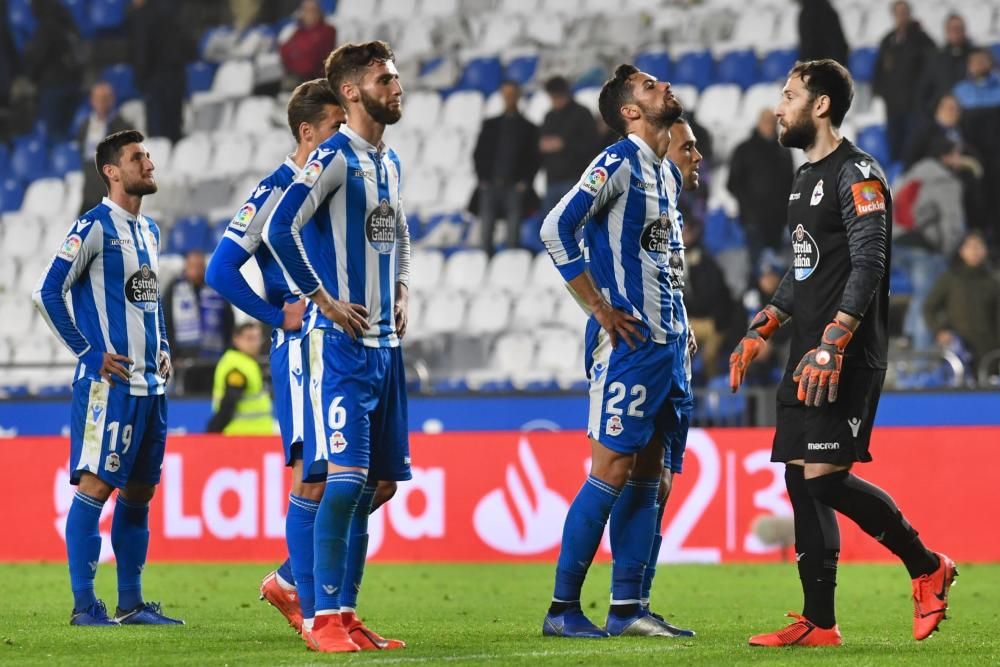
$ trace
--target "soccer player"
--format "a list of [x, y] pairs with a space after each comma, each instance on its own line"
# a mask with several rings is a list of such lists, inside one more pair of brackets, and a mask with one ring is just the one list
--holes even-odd
[[903, 561], [911, 577], [914, 607], [913, 634], [918, 641], [930, 635], [946, 615], [948, 591], [958, 571], [949, 557], [928, 550], [887, 493], [851, 472], [855, 463], [870, 462], [869, 443], [886, 368], [888, 327], [891, 197], [881, 165], [840, 135], [839, 127], [853, 100], [853, 81], [848, 71], [835, 61], [826, 59], [797, 64], [791, 71], [776, 109], [780, 142], [787, 147], [804, 149], [808, 162], [797, 171], [788, 204], [788, 222], [795, 262], [782, 280], [770, 304], [754, 317], [746, 334], [730, 356], [730, 389], [738, 390], [748, 366], [778, 328], [791, 322], [793, 333], [789, 360], [777, 393], [777, 424], [771, 460], [785, 463], [785, 482], [793, 510], [798, 570], [804, 593], [804, 609], [786, 629], [750, 637], [751, 646], [841, 645], [841, 635], [835, 620], [834, 599], [840, 542], [836, 512], [846, 515]]
[[[259, 183], [232, 220], [210, 261], [206, 281], [235, 306], [274, 327], [270, 356], [276, 408], [287, 465], [294, 470], [286, 523], [286, 539], [290, 557], [276, 570], [266, 575], [260, 587], [261, 597], [277, 608], [297, 631], [302, 631], [303, 619], [313, 619], [314, 608], [313, 555], [313, 528], [326, 477], [325, 460], [316, 461], [316, 437], [304, 438], [304, 432], [312, 417], [302, 388], [308, 384], [308, 373], [302, 362], [301, 342], [315, 324], [318, 315], [314, 304], [302, 301], [294, 286], [290, 284], [262, 238], [263, 227], [275, 204], [305, 165], [310, 154], [338, 130], [346, 118], [326, 79], [316, 79], [297, 86], [287, 104], [288, 125], [296, 142], [296, 151]], [[267, 300], [255, 294], [239, 270], [253, 256], [263, 275]], [[386, 641], [358, 621], [352, 631], [362, 641], [384, 649]], [[379, 482], [372, 505], [372, 511], [392, 497], [396, 489], [395, 481]], [[305, 228], [306, 246], [313, 246], [315, 230], [312, 226]]]
[[[552, 603], [543, 624], [544, 636], [595, 637], [618, 635], [672, 636], [672, 632], [640, 605], [641, 588], [655, 530], [657, 494], [662, 471], [664, 434], [677, 428], [680, 418], [679, 404], [672, 396], [683, 396], [686, 390], [682, 358], [686, 353], [685, 314], [672, 293], [684, 275], [679, 254], [680, 230], [676, 215], [675, 192], [664, 183], [662, 163], [667, 146], [662, 137], [682, 111], [667, 82], [662, 82], [630, 65], [620, 65], [602, 88], [598, 105], [605, 122], [624, 139], [606, 148], [592, 163], [579, 182], [546, 217], [540, 234], [559, 272], [592, 314], [587, 326], [585, 360], [590, 388], [589, 435], [592, 455], [591, 473], [571, 505], [565, 522]], [[615, 514], [610, 533], [613, 559], [611, 607], [604, 630], [591, 623], [580, 609], [580, 590], [614, 506]], [[587, 263], [574, 235], [581, 225], [588, 259]]]
[[[104, 626], [123, 624], [164, 625], [184, 623], [162, 614], [159, 603], [143, 601], [141, 578], [147, 555], [149, 503], [159, 482], [167, 432], [165, 389], [171, 366], [157, 276], [160, 232], [156, 223], [140, 213], [142, 197], [157, 192], [154, 165], [138, 131], [128, 130], [111, 134], [97, 145], [95, 163], [109, 195], [72, 225], [62, 245], [43, 274], [33, 295], [35, 304], [56, 336], [80, 359], [74, 376], [71, 421], [70, 483], [78, 487], [66, 521], [66, 543], [74, 603], [70, 624]], [[118, 489], [110, 537], [117, 562], [118, 603], [114, 619], [109, 617], [103, 602], [95, 597], [94, 580], [101, 550], [99, 523], [102, 508], [114, 489]], [[67, 292], [73, 309], [67, 307]]]
[[[410, 251], [408, 230], [400, 196], [401, 166], [397, 155], [381, 141], [386, 126], [402, 118], [402, 91], [391, 48], [383, 41], [362, 44], [346, 43], [331, 53], [325, 64], [326, 78], [347, 116], [347, 124], [317, 149], [275, 207], [264, 229], [264, 240], [295, 285], [315, 303], [318, 313], [315, 325], [303, 344], [303, 362], [308, 369], [312, 424], [317, 440], [316, 460], [325, 467], [326, 481], [315, 519], [315, 624], [302, 633], [310, 649], [325, 652], [356, 651], [365, 639], [350, 631], [357, 621], [352, 598], [361, 581], [367, 540], [367, 519], [376, 480], [410, 480], [405, 379], [400, 343], [406, 329]], [[313, 227], [313, 241], [305, 235]]]

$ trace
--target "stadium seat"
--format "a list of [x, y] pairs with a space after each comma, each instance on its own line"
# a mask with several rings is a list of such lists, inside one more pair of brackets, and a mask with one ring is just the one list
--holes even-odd
[[540, 0], [500, 0], [498, 8], [498, 12], [502, 15], [506, 16], [515, 15], [519, 15], [523, 16], [535, 13], [539, 8]]
[[572, 331], [577, 332], [582, 336], [589, 318], [589, 314], [576, 300], [567, 289], [564, 293], [555, 299], [555, 314], [554, 321]]
[[414, 131], [409, 127], [400, 125], [390, 130], [385, 136], [385, 142], [397, 154], [401, 161], [406, 175], [409, 176], [408, 165], [422, 164], [421, 155], [422, 142], [420, 133]]
[[878, 125], [874, 125], [861, 129], [858, 134], [857, 141], [858, 147], [870, 154], [877, 161], [881, 164], [885, 165], [889, 164], [891, 160], [887, 133], [884, 126]]
[[405, 173], [403, 180], [403, 197], [407, 210], [411, 210], [419, 213], [440, 204], [441, 178], [435, 169], [418, 169], [413, 171]]
[[565, 282], [559, 272], [556, 268], [547, 252], [540, 252], [534, 257], [530, 271], [529, 284], [532, 290], [536, 290], [549, 289], [557, 292], [561, 292], [565, 290]]
[[[13, 260], [0, 262], [0, 298], [5, 295], [14, 293], [18, 277], [20, 274], [20, 267], [18, 262]], [[2, 223], [0, 223], [0, 235], [2, 235]], [[0, 365], [4, 361], [0, 359]]]
[[479, 91], [484, 96], [488, 95], [498, 89], [503, 78], [503, 68], [498, 57], [483, 57], [471, 59], [466, 65], [455, 88], [460, 91], [467, 90]]
[[336, 0], [334, 13], [336, 20], [351, 19], [369, 19], [378, 14], [378, 0]]
[[420, 292], [431, 293], [440, 285], [442, 277], [444, 264], [444, 255], [440, 251], [429, 249], [418, 249], [414, 250], [411, 260], [412, 268], [409, 287], [412, 292]]
[[246, 172], [251, 161], [253, 149], [253, 145], [244, 134], [227, 134], [215, 145], [212, 152], [213, 158], [206, 172], [206, 177], [215, 178], [234, 178]]
[[444, 276], [444, 286], [459, 291], [476, 291], [482, 286], [488, 260], [486, 253], [479, 249], [463, 249], [452, 254], [445, 263]]
[[748, 129], [755, 126], [760, 112], [765, 109], [772, 110], [776, 107], [780, 100], [783, 84], [773, 83], [759, 83], [750, 87], [744, 92], [737, 117], [742, 122], [742, 126]]
[[670, 57], [668, 53], [664, 51], [659, 51], [655, 52], [647, 52], [637, 55], [635, 61], [635, 65], [639, 70], [647, 73], [655, 77], [661, 81], [671, 81], [672, 75]]
[[13, 178], [5, 178], [0, 184], [0, 214], [11, 212], [20, 209], [24, 195], [24, 186], [20, 180]]
[[698, 88], [692, 85], [679, 83], [675, 84], [672, 80], [671, 85], [671, 89], [676, 97], [680, 100], [685, 110], [690, 111], [697, 109], [700, 94]]
[[524, 29], [524, 24], [520, 16], [492, 14], [487, 14], [482, 17], [482, 28], [477, 42], [482, 49], [489, 52], [504, 53], [518, 41]]
[[263, 134], [272, 128], [271, 118], [275, 105], [274, 98], [266, 96], [252, 96], [240, 100], [237, 106], [232, 125], [233, 129], [241, 133], [254, 134]]
[[465, 321], [466, 299], [462, 293], [455, 291], [445, 291], [435, 293], [429, 297], [424, 308], [422, 331], [416, 332], [421, 338], [441, 334], [448, 334], [460, 331], [462, 326]]
[[744, 6], [743, 11], [739, 12], [732, 34], [728, 40], [720, 45], [722, 50], [743, 49], [748, 48], [762, 50], [773, 47], [777, 16], [775, 11], [765, 6], [758, 6], [748, 7]]
[[169, 173], [171, 179], [190, 179], [199, 178], [204, 174], [205, 166], [211, 163], [212, 146], [210, 141], [204, 134], [192, 134], [181, 139], [173, 148], [170, 160]]
[[486, 272], [485, 283], [488, 287], [513, 293], [517, 293], [526, 286], [533, 257], [527, 250], [516, 248], [502, 250], [491, 258]]
[[710, 253], [717, 254], [732, 248], [743, 245], [744, 241], [742, 229], [737, 221], [729, 217], [723, 209], [714, 209], [709, 211], [705, 223], [703, 235], [703, 244]]
[[45, 176], [48, 171], [48, 164], [47, 147], [42, 139], [33, 136], [24, 141], [15, 141], [15, 146], [10, 161], [11, 174], [25, 182], [31, 181]]
[[466, 318], [461, 330], [465, 333], [479, 336], [487, 334], [497, 334], [508, 328], [511, 314], [511, 297], [502, 291], [488, 290], [470, 296]]
[[37, 27], [37, 23], [30, 5], [30, 0], [10, 0], [7, 4], [8, 19], [16, 49], [20, 52], [23, 51], [25, 45], [33, 36]]
[[794, 48], [789, 49], [779, 49], [768, 52], [762, 59], [760, 65], [761, 80], [765, 82], [783, 82], [786, 80], [788, 73], [794, 65], [798, 56], [798, 50]]
[[739, 85], [732, 83], [710, 85], [702, 91], [697, 109], [698, 120], [707, 127], [715, 128], [719, 126], [733, 125], [743, 96]]
[[522, 85], [528, 84], [533, 81], [537, 70], [539, 59], [538, 55], [527, 55], [515, 57], [506, 64], [504, 75], [506, 79], [515, 81]]
[[536, 43], [543, 48], [556, 48], [561, 46], [565, 43], [567, 22], [570, 18], [566, 15], [547, 13], [536, 14], [531, 20], [526, 21], [524, 39], [530, 43]]
[[758, 67], [756, 55], [752, 49], [733, 51], [722, 56], [717, 65], [717, 81], [722, 83], [737, 84], [741, 89], [745, 89], [758, 81]]
[[221, 64], [215, 73], [210, 91], [192, 94], [192, 102], [196, 105], [209, 103], [229, 99], [246, 97], [252, 92], [254, 81], [253, 63], [248, 60], [230, 60]]
[[600, 92], [600, 88], [592, 87], [586, 87], [574, 91], [574, 99], [593, 113], [598, 113], [598, 103]]
[[542, 325], [555, 323], [556, 305], [556, 299], [549, 290], [536, 290], [533, 285], [531, 293], [524, 293], [514, 299], [514, 308], [510, 326], [511, 330], [535, 330]]
[[285, 156], [289, 154], [294, 150], [295, 142], [289, 131], [285, 130], [274, 129], [259, 137], [256, 144], [250, 167], [252, 171], [262, 174], [267, 173], [276, 168], [278, 164], [282, 162]]
[[119, 110], [119, 115], [132, 127], [138, 129], [145, 134], [147, 130], [145, 103], [143, 99], [133, 99], [120, 105]]
[[539, 90], [532, 94], [524, 109], [524, 115], [528, 120], [537, 125], [542, 124], [546, 115], [551, 108], [551, 100], [546, 92]]
[[509, 379], [511, 375], [529, 371], [533, 362], [536, 344], [533, 336], [526, 332], [509, 332], [498, 337], [495, 342], [489, 358], [488, 368], [469, 371], [466, 376], [470, 388], [477, 389], [490, 382]]
[[40, 218], [47, 221], [58, 216], [62, 209], [63, 200], [65, 193], [63, 181], [59, 178], [43, 178], [33, 181], [27, 188], [19, 214]]
[[214, 248], [214, 234], [211, 226], [205, 218], [197, 216], [193, 216], [178, 219], [170, 230], [164, 250], [182, 255], [193, 250], [201, 250], [209, 253]]
[[471, 170], [459, 170], [455, 173], [448, 175], [444, 180], [443, 192], [440, 201], [442, 207], [446, 210], [463, 210], [467, 207], [478, 184], [475, 174]]
[[134, 71], [132, 66], [128, 64], [120, 63], [108, 67], [104, 69], [101, 75], [101, 80], [109, 83], [114, 91], [116, 100], [118, 104], [137, 98], [139, 94], [134, 81]]
[[557, 372], [574, 372], [579, 375], [582, 363], [582, 356], [580, 346], [583, 334], [582, 329], [579, 334], [560, 327], [561, 328], [544, 328], [539, 331], [537, 338], [538, 343], [535, 366], [539, 368]]
[[405, 102], [406, 106], [400, 125], [405, 127], [426, 129], [436, 127], [438, 123], [442, 105], [441, 97], [438, 93], [431, 91], [418, 91], [407, 95]]
[[469, 133], [479, 132], [482, 122], [482, 111], [484, 104], [484, 98], [480, 92], [468, 90], [453, 93], [445, 100], [442, 110], [442, 121], [447, 127], [464, 129]]
[[10, 258], [22, 259], [32, 257], [39, 249], [42, 232], [42, 223], [34, 216], [14, 214], [7, 214], [2, 223], [3, 231], [1, 256], [6, 260]]
[[186, 66], [187, 95], [190, 96], [195, 93], [208, 91], [211, 89], [217, 67], [214, 64], [203, 61], [197, 61]]
[[433, 0], [429, 2], [425, 1], [421, 3], [421, 12], [426, 15], [431, 16], [446, 17], [460, 15], [461, 11], [458, 0]]
[[872, 81], [874, 74], [874, 70], [877, 57], [877, 48], [873, 47], [867, 47], [853, 50], [850, 54], [849, 59], [849, 69], [856, 82], [861, 83], [868, 83]]
[[472, 166], [471, 160], [468, 159], [470, 152], [467, 146], [466, 138], [464, 133], [455, 129], [441, 128], [427, 139], [421, 163], [423, 167], [440, 169], [450, 174], [460, 170], [469, 170]]
[[51, 152], [50, 159], [51, 170], [54, 175], [61, 177], [72, 171], [79, 171], [81, 168], [81, 159], [78, 147], [74, 142], [65, 142], [54, 147]]
[[125, 0], [91, 0], [89, 17], [92, 28], [96, 31], [114, 31], [124, 25], [126, 16], [126, 10], [129, 3]]

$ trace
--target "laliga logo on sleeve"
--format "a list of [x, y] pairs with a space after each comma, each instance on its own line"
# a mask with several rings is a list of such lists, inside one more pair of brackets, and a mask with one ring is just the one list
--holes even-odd
[[250, 222], [256, 214], [257, 210], [254, 204], [248, 202], [241, 208], [233, 219], [230, 224], [230, 228], [241, 231], [246, 231]]
[[594, 167], [587, 175], [581, 183], [580, 188], [595, 196], [604, 186], [608, 179], [608, 171], [602, 167]]
[[522, 435], [518, 444], [518, 461], [507, 465], [505, 477], [505, 487], [493, 490], [480, 501], [475, 510], [473, 519], [476, 532], [482, 541], [499, 552], [516, 555], [527, 555], [541, 553], [558, 545], [562, 539], [560, 529], [568, 509], [568, 503], [557, 493], [547, 487], [543, 473], [526, 436]]
[[309, 187], [312, 187], [318, 179], [323, 170], [323, 164], [318, 160], [313, 160], [305, 166], [299, 175], [297, 181], [304, 184]]
[[[70, 475], [69, 464], [57, 469], [54, 479], [53, 492], [54, 508], [56, 516], [54, 522], [54, 527], [61, 540], [65, 541], [65, 528], [68, 514], [74, 498], [76, 488], [68, 483]], [[99, 562], [107, 562], [113, 559], [113, 552], [110, 536], [110, 524], [107, 529], [100, 530], [102, 541]], [[115, 500], [110, 500], [104, 504], [99, 520], [102, 525], [112, 516], [115, 504]]]

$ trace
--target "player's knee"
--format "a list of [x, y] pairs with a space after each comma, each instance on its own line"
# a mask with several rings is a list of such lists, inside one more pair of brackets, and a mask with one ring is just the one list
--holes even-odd
[[118, 493], [126, 500], [131, 503], [142, 504], [146, 504], [151, 501], [155, 493], [155, 485], [149, 484], [143, 484], [130, 482]]
[[805, 486], [810, 496], [824, 504], [829, 505], [842, 495], [843, 483], [849, 472], [846, 470], [840, 470], [830, 473], [805, 479]]
[[608, 457], [602, 460], [592, 460], [591, 475], [600, 480], [618, 489], [623, 488], [632, 475], [634, 464], [634, 456], [619, 455], [614, 457]]
[[386, 480], [378, 482], [373, 500], [372, 511], [373, 512], [386, 503], [395, 495], [398, 487], [396, 481]]
[[78, 486], [78, 491], [87, 496], [95, 499], [103, 503], [107, 501], [113, 490], [112, 486], [92, 473], [84, 472], [80, 478]]

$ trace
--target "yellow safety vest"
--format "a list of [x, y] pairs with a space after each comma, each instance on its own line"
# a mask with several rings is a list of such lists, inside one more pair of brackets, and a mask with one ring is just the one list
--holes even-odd
[[226, 379], [230, 372], [237, 371], [247, 380], [243, 396], [239, 401], [233, 419], [222, 429], [225, 435], [270, 435], [274, 433], [271, 397], [264, 387], [262, 371], [258, 362], [252, 357], [234, 349], [229, 349], [221, 357], [215, 369], [213, 387], [213, 411], [217, 412], [227, 388]]

